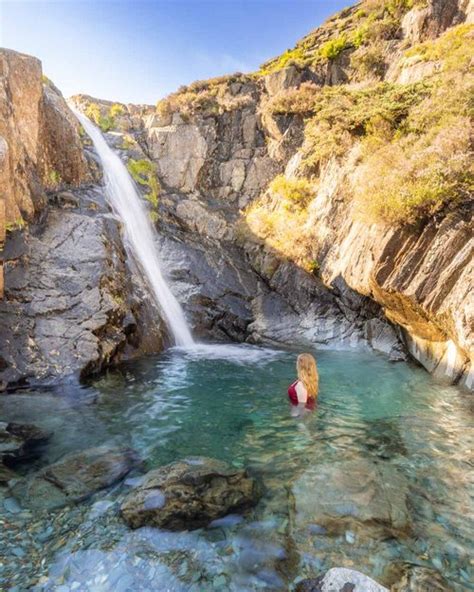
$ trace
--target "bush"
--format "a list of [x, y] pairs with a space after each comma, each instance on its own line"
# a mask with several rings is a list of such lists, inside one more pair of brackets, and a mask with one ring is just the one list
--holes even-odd
[[158, 208], [158, 200], [160, 189], [159, 182], [156, 173], [156, 166], [152, 161], [145, 159], [140, 160], [130, 159], [127, 164], [127, 168], [134, 180], [139, 184], [148, 188], [148, 192], [146, 198], [154, 208]]
[[283, 175], [278, 175], [270, 184], [269, 189], [270, 193], [278, 196], [284, 200], [301, 208], [306, 207], [309, 202], [314, 198], [314, 188], [312, 184], [308, 179], [302, 178], [287, 178]]
[[379, 43], [372, 43], [367, 47], [361, 48], [352, 54], [351, 59], [351, 67], [363, 78], [369, 76], [381, 77], [384, 73], [385, 67], [383, 48]]
[[282, 91], [269, 99], [265, 106], [265, 110], [273, 115], [302, 114], [310, 114], [314, 111], [315, 105], [315, 99], [317, 94], [322, 89], [311, 82], [305, 82], [297, 88], [290, 88]]
[[460, 118], [441, 130], [427, 143], [424, 138], [408, 137], [383, 146], [366, 157], [354, 189], [361, 210], [376, 220], [383, 220], [390, 223], [414, 223], [417, 219], [435, 214], [448, 204], [455, 205], [468, 199], [474, 189], [474, 175], [472, 141], [470, 136], [469, 123], [465, 118]]
[[341, 36], [330, 40], [325, 43], [321, 46], [319, 50], [319, 54], [324, 58], [329, 60], [333, 60], [337, 58], [347, 46], [347, 42], [345, 36]]
[[111, 106], [109, 111], [109, 115], [112, 119], [116, 117], [124, 114], [125, 112], [124, 106], [118, 103], [116, 103]]

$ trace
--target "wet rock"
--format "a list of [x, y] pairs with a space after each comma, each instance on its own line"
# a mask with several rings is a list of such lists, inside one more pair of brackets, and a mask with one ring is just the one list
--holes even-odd
[[448, 582], [437, 570], [424, 567], [405, 564], [402, 569], [405, 573], [401, 579], [391, 587], [391, 592], [452, 592], [453, 589]]
[[28, 459], [34, 455], [36, 446], [43, 443], [48, 440], [50, 434], [31, 424], [24, 424], [0, 422], [0, 462], [13, 463]]
[[234, 469], [222, 462], [210, 459], [202, 458], [177, 462], [149, 472], [143, 483], [128, 495], [121, 507], [122, 515], [129, 526], [136, 528], [146, 525], [162, 527], [171, 530], [193, 529], [205, 526], [217, 518], [246, 509], [256, 504], [260, 496], [257, 482], [243, 470]]
[[357, 532], [371, 526], [381, 528], [385, 531], [401, 533], [410, 529], [410, 519], [406, 502], [408, 487], [406, 480], [397, 470], [388, 463], [360, 459], [322, 465], [316, 465], [307, 470], [294, 484], [293, 491], [295, 502], [295, 520], [297, 525], [315, 523], [336, 532], [345, 532], [348, 526], [353, 526], [350, 531]]
[[71, 502], [80, 502], [99, 490], [109, 487], [127, 475], [133, 467], [137, 466], [139, 460], [134, 451], [128, 448], [115, 448], [107, 446], [102, 446], [67, 455], [58, 462], [42, 469], [30, 478], [25, 479], [14, 486], [13, 493], [23, 504], [34, 509], [50, 509], [60, 507]]
[[[5, 362], [0, 368], [0, 380], [12, 384], [27, 380], [45, 382], [67, 374], [86, 374], [98, 371], [109, 363], [147, 351], [159, 351], [162, 345], [160, 320], [144, 289], [138, 273], [132, 275], [122, 243], [118, 222], [111, 217], [100, 189], [73, 191], [80, 205], [79, 209], [64, 209], [51, 205], [43, 226], [31, 227], [8, 241], [5, 250], [5, 298], [0, 301], [0, 356]], [[146, 332], [138, 327], [146, 327]]]
[[382, 586], [367, 576], [355, 570], [344, 568], [332, 568], [323, 575], [316, 578], [305, 579], [299, 582], [295, 588], [295, 592], [388, 592], [388, 589]]

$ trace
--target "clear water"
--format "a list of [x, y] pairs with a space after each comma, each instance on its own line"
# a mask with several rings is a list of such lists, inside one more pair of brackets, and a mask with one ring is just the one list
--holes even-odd
[[71, 105], [71, 108], [91, 139], [99, 157], [104, 173], [106, 197], [112, 209], [116, 213], [123, 225], [124, 231], [124, 242], [128, 252], [138, 264], [141, 270], [153, 296], [172, 335], [174, 344], [182, 346], [189, 346], [193, 344], [193, 339], [182, 308], [170, 289], [162, 273], [159, 259], [154, 242], [155, 231], [149, 219], [147, 210], [126, 167], [120, 159], [108, 145], [99, 129], [83, 114]]
[[[294, 374], [295, 353], [226, 345], [223, 349], [200, 347], [190, 351], [179, 349], [123, 366], [85, 387], [67, 383], [53, 391], [26, 392], [0, 398], [0, 417], [7, 420], [32, 421], [55, 432], [40, 461], [51, 463], [65, 453], [112, 441], [133, 446], [145, 460], [148, 469], [188, 456], [201, 455], [225, 460], [236, 466], [247, 467], [262, 478], [267, 491], [256, 509], [242, 517], [231, 516], [210, 528], [184, 533], [170, 533], [147, 527], [131, 532], [121, 521], [117, 509], [133, 480], [99, 493], [81, 505], [38, 516], [17, 509], [12, 513], [0, 503], [0, 522], [8, 524], [11, 534], [2, 541], [3, 587], [7, 589], [121, 591], [128, 590], [193, 591], [222, 590], [287, 590], [293, 581], [334, 566], [353, 567], [385, 583], [388, 565], [399, 560], [436, 568], [448, 579], [455, 590], [474, 590], [472, 567], [472, 435], [473, 419], [468, 396], [455, 388], [437, 385], [423, 369], [407, 364], [392, 364], [373, 353], [317, 352], [322, 386], [317, 410], [294, 418], [286, 400], [286, 389]], [[331, 534], [298, 512], [318, 496], [317, 477], [322, 467], [327, 472], [339, 461], [358, 462], [371, 459], [401, 473], [409, 483], [408, 503], [411, 525], [409, 534], [382, 536], [372, 525]]]

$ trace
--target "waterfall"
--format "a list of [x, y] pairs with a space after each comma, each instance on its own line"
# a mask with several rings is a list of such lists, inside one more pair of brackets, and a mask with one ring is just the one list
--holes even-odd
[[115, 213], [121, 220], [124, 230], [124, 241], [127, 251], [137, 262], [156, 302], [162, 312], [165, 321], [173, 337], [175, 344], [179, 346], [190, 346], [194, 344], [192, 336], [186, 322], [183, 310], [164, 279], [157, 254], [154, 239], [155, 233], [144, 204], [127, 169], [120, 159], [107, 144], [101, 132], [88, 118], [75, 108], [70, 106], [92, 141], [100, 159], [104, 173], [106, 198]]

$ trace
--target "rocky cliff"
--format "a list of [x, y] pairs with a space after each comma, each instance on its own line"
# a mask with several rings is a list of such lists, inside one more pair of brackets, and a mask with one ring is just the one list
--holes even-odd
[[[472, 130], [469, 98], [472, 92], [472, 2], [461, 0], [366, 0], [340, 13], [254, 74], [239, 74], [195, 83], [150, 106], [125, 105], [79, 95], [73, 101], [95, 122], [124, 161], [149, 205], [149, 213], [158, 230], [157, 247], [172, 285], [198, 337], [256, 342], [274, 342], [346, 348], [369, 346], [399, 360], [408, 352], [440, 377], [472, 387]], [[130, 283], [130, 271], [118, 235], [118, 228], [103, 202], [92, 151], [56, 89], [46, 80], [36, 88], [30, 126], [21, 126], [12, 114], [23, 105], [13, 93], [15, 67], [4, 79], [6, 125], [0, 133], [8, 145], [8, 166], [20, 169], [21, 190], [10, 180], [7, 214], [10, 226], [20, 216], [34, 221], [29, 230], [10, 238], [3, 317], [10, 326], [12, 310], [28, 354], [23, 368], [14, 370], [13, 376], [57, 372], [100, 367], [140, 344], [140, 311]], [[18, 366], [20, 339], [3, 348], [6, 369]], [[36, 69], [34, 89], [40, 73], [37, 61], [8, 52], [3, 59]], [[43, 284], [53, 264], [65, 305], [58, 306], [54, 282]], [[53, 371], [57, 339], [69, 355]], [[67, 154], [57, 150], [69, 136]], [[83, 239], [84, 248], [70, 249]], [[85, 273], [64, 273], [64, 267]], [[81, 188], [64, 193], [66, 186]]]
[[395, 332], [414, 357], [439, 376], [472, 387], [470, 368], [473, 350], [472, 295], [472, 139], [467, 98], [471, 92], [472, 2], [449, 0], [377, 2], [365, 1], [336, 15], [284, 54], [268, 62], [254, 75], [234, 75], [192, 84], [159, 102], [156, 109], [115, 105], [116, 117], [111, 117], [112, 104], [81, 96], [77, 102], [103, 125], [151, 203], [151, 215], [156, 219], [168, 272], [197, 329], [252, 341], [269, 340], [349, 346], [366, 342], [397, 357], [400, 351]]
[[[143, 351], [160, 349], [162, 340], [159, 317], [149, 306], [138, 276], [129, 265], [121, 242], [119, 225], [105, 204], [93, 155], [84, 149], [80, 126], [58, 90], [42, 74], [41, 64], [37, 59], [8, 50], [0, 50], [0, 173], [2, 192], [0, 203], [0, 234], [7, 237], [4, 254], [4, 297], [0, 301], [0, 390], [9, 385], [49, 380], [75, 373], [86, 374], [98, 370], [111, 361]], [[146, 320], [148, 331], [146, 338], [138, 327]]]

